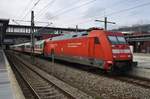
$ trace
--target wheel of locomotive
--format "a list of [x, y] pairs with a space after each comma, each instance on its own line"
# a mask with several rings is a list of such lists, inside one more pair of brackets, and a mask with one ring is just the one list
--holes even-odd
[[108, 75], [116, 75], [120, 73], [117, 68], [116, 69], [113, 65], [108, 72]]
[[125, 69], [125, 73], [131, 72], [133, 69], [132, 62], [128, 62]]

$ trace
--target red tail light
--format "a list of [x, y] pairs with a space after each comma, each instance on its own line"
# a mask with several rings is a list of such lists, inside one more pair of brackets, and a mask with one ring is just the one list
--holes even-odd
[[104, 66], [106, 70], [109, 70], [113, 64], [113, 61], [105, 61], [105, 62]]

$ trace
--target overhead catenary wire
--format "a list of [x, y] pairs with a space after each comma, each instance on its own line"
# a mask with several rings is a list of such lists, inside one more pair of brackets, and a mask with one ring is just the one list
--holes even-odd
[[58, 16], [69, 12], [75, 9], [77, 9], [87, 5], [95, 2], [96, 1], [98, 0], [91, 0], [89, 1], [84, 3], [80, 5], [78, 5], [74, 7], [63, 11], [58, 14], [57, 13], [54, 17], [53, 15], [51, 19], [53, 19], [53, 18]]
[[[46, 9], [47, 7], [50, 6], [54, 1], [56, 1], [56, 0], [53, 0], [48, 3], [46, 6], [43, 7], [38, 13], [38, 14], [35, 16], [37, 18], [40, 17], [43, 13], [41, 13], [43, 10]], [[55, 13], [63, 12], [65, 8], [62, 8], [56, 11], [55, 11]], [[116, 3], [122, 3], [122, 0], [120, 0], [119, 2]], [[70, 4], [71, 5], [74, 4], [74, 2], [72, 4]], [[115, 3], [115, 5], [119, 5]], [[78, 1], [81, 2], [82, 0]], [[129, 0], [126, 0], [126, 1], [129, 1]], [[92, 1], [95, 1], [95, 0]], [[73, 10], [73, 9], [70, 9]], [[84, 4], [83, 4], [84, 5]], [[67, 10], [67, 9], [66, 9]], [[40, 13], [40, 14], [39, 13]], [[62, 13], [63, 14], [63, 13]], [[61, 15], [61, 14], [60, 14]], [[57, 16], [58, 16], [58, 15]]]
[[[59, 14], [55, 15], [55, 16], [52, 16], [52, 18], [59, 16], [59, 15], [65, 14], [65, 11], [67, 13], [67, 11], [69, 12], [68, 10], [72, 11], [74, 9], [76, 8], [76, 6], [74, 8], [69, 8], [69, 9], [64, 10], [64, 8], [62, 8], [56, 11], [55, 11], [55, 13], [59, 13]], [[52, 0], [38, 12], [38, 14], [35, 16], [35, 19], [36, 19], [41, 16], [43, 13], [40, 13], [41, 12], [46, 8], [52, 4], [54, 1], [56, 1], [56, 0]], [[80, 6], [82, 7], [83, 6], [90, 3], [96, 1], [96, 0], [94, 0], [87, 2], [85, 4], [79, 6], [79, 7], [77, 6], [78, 8], [80, 8]], [[122, 0], [119, 1], [120, 4]], [[71, 4], [70, 5], [74, 4], [74, 2]], [[82, 0], [80, 0], [80, 3]], [[128, 0], [125, 0], [128, 1]], [[118, 5], [118, 4], [115, 4]], [[117, 3], [118, 3], [118, 2]], [[63, 10], [62, 10], [63, 9]], [[60, 13], [59, 12], [60, 12]], [[39, 13], [40, 13], [40, 14]]]
[[42, 13], [41, 12], [54, 3], [56, 0], [52, 0], [48, 3], [38, 12], [37, 13], [35, 16], [35, 19], [39, 17], [37, 16], [40, 16]]
[[[150, 2], [145, 3], [133, 7], [126, 8], [121, 10], [117, 11], [108, 14], [106, 14], [106, 16], [112, 16], [112, 15], [120, 14], [120, 13], [127, 12], [127, 11], [133, 10], [133, 9], [140, 8], [141, 7], [150, 5]], [[82, 24], [83, 22], [87, 22], [90, 21], [97, 17], [99, 18], [103, 16], [96, 16], [96, 17], [93, 17], [89, 19], [89, 18], [87, 20], [79, 23], [78, 24]], [[72, 24], [72, 25], [75, 25], [75, 24]], [[77, 23], [76, 24], [77, 24]]]
[[[30, 25], [31, 21], [30, 20], [26, 20], [14, 19], [10, 19], [11, 21], [17, 25], [21, 25], [21, 22], [26, 23], [29, 23]], [[34, 21], [34, 23], [42, 25], [47, 24], [51, 24], [53, 22], [43, 21]], [[26, 25], [27, 25], [28, 24], [26, 24]]]
[[34, 8], [35, 7], [36, 7], [41, 0], [37, 0], [32, 7], [22, 18], [23, 20]]
[[34, 32], [34, 34], [35, 34], [44, 29], [53, 24], [51, 21], [50, 23], [49, 23], [43, 27]]
[[[69, 8], [67, 7], [68, 8], [64, 7], [62, 8], [61, 8], [55, 11], [55, 13], [59, 13], [64, 11], [65, 10], [70, 9], [70, 6]], [[40, 15], [36, 15], [36, 18], [41, 16], [45, 13], [43, 12], [44, 13], [40, 13]], [[69, 5], [75, 5], [76, 1], [74, 2], [73, 2]], [[81, 0], [77, 3], [79, 3], [84, 0]], [[48, 4], [48, 6], [49, 6], [49, 5]], [[72, 9], [72, 6], [71, 7]]]
[[[117, 6], [124, 3], [124, 2], [126, 2], [126, 1], [130, 1], [130, 0], [124, 0], [124, 1], [121, 0], [121, 1], [115, 3], [111, 5], [112, 7], [108, 7], [112, 9], [113, 8], [116, 7], [116, 6], [113, 5], [117, 5]], [[103, 16], [101, 16], [101, 19], [103, 17], [109, 16], [106, 14], [106, 11]], [[87, 20], [91, 21], [90, 20], [94, 20], [89, 18]], [[97, 18], [94, 15], [93, 18]], [[133, 2], [135, 2], [140, 0], [137, 0]], [[100, 16], [97, 16], [98, 18], [100, 18]], [[107, 10], [108, 8], [104, 9]], [[121, 1], [122, 1], [122, 2]], [[130, 2], [131, 3], [131, 2]], [[87, 22], [87, 21], [86, 21]], [[82, 22], [81, 22], [82, 23]], [[80, 23], [79, 24], [80, 24]]]
[[[52, 17], [53, 18], [57, 16], [62, 15], [64, 12], [64, 14], [70, 12], [68, 10], [72, 11], [74, 8], [70, 8], [72, 9], [68, 9], [64, 11], [63, 11]], [[34, 5], [32, 8], [33, 8], [41, 1], [39, 0], [38, 0]], [[93, 0], [91, 1], [95, 1], [97, 0]], [[110, 14], [112, 14], [111, 12]], [[54, 0], [52, 0], [52, 1], [53, 1]], [[77, 7], [78, 7], [78, 6], [77, 5]], [[81, 5], [81, 7], [82, 7], [82, 6]], [[76, 8], [76, 7], [75, 6], [75, 8]], [[57, 12], [57, 11], [56, 10], [56, 12]], [[113, 13], [114, 13], [114, 12], [113, 11]], [[61, 13], [62, 13], [62, 14], [61, 15]]]
[[[28, 20], [24, 20], [14, 19], [9, 19], [13, 21], [24, 22], [30, 23], [32, 21]], [[48, 23], [50, 22], [39, 21], [35, 21], [35, 23]]]
[[132, 10], [138, 8], [145, 6], [150, 5], [150, 2], [146, 2], [148, 3], [145, 3], [132, 7], [124, 9], [114, 12], [113, 12], [109, 14], [106, 15], [108, 16], [118, 14], [124, 12]]
[[[123, 3], [124, 2], [125, 2], [130, 0], [119, 0], [118, 2], [114, 3], [111, 5], [109, 6], [113, 6], [109, 8], [115, 7], [117, 7], [113, 5], [117, 5], [118, 7], [118, 5]], [[66, 19], [68, 20], [66, 21], [71, 21], [72, 19], [71, 17], [71, 20]], [[100, 11], [97, 9], [98, 12], [101, 12], [103, 10]], [[103, 9], [106, 10], [106, 8]], [[138, 1], [139, 0], [137, 0], [137, 1]]]
[[[117, 2], [112, 4], [112, 5], [109, 6], [109, 8], [113, 8], [116, 7], [117, 4], [117, 6], [126, 2], [128, 1], [132, 2], [129, 0], [121, 0], [117, 1]], [[73, 19], [71, 17], [71, 20], [68, 20], [67, 18], [67, 22], [69, 22]], [[134, 3], [138, 1], [139, 1], [141, 0], [138, 0], [134, 1]], [[105, 10], [108, 9], [107, 7]], [[103, 18], [105, 16], [104, 14]], [[74, 25], [76, 25], [75, 23]], [[65, 22], [66, 22], [66, 21], [65, 20]]]
[[[66, 13], [71, 11], [75, 9], [77, 9], [86, 5], [90, 4], [91, 3], [95, 3], [93, 2], [97, 0], [91, 0], [93, 1], [85, 2], [85, 4], [79, 5], [79, 6], [68, 9], [62, 12], [55, 16], [58, 16]], [[129, 0], [121, 0], [117, 2], [112, 5], [112, 6], [120, 4], [124, 3], [122, 2], [131, 1]], [[58, 12], [60, 11], [56, 11], [56, 13]], [[140, 1], [138, 0], [137, 0], [135, 1]], [[54, 15], [53, 17], [55, 17]], [[111, 8], [111, 7], [110, 6], [110, 8]], [[68, 12], [68, 10], [69, 10], [69, 11]]]
[[23, 13], [27, 11], [29, 7], [32, 3], [34, 0], [29, 0], [29, 1], [23, 10], [19, 15], [18, 13], [18, 17], [20, 17], [24, 14]]
[[[68, 8], [67, 7], [64, 11], [64, 8], [58, 9], [60, 10], [58, 10], [54, 12], [59, 14], [55, 14], [57, 15], [51, 17], [52, 20], [53, 18], [66, 13], [71, 11], [75, 9], [77, 9], [86, 5], [90, 4], [91, 3], [95, 3], [93, 2], [97, 0], [91, 0], [93, 1], [90, 0], [89, 2], [85, 2], [85, 3], [74, 7]], [[39, 15], [37, 16], [36, 17], [36, 18], [40, 17], [42, 15], [41, 13], [40, 16]], [[123, 3], [121, 1], [123, 0], [120, 0], [119, 3]], [[46, 5], [43, 9], [47, 6], [49, 5]], [[73, 3], [71, 5], [75, 3], [73, 1]], [[117, 5], [119, 4], [114, 3]], [[81, 2], [82, 0], [79, 1]], [[118, 3], [118, 2], [117, 1], [117, 3]], [[63, 9], [63, 10], [62, 11], [62, 9]], [[42, 11], [42, 10], [41, 9], [41, 11]]]
[[[93, 0], [88, 2], [87, 2], [84, 4], [78, 6], [80, 7], [76, 6], [72, 8], [70, 8], [64, 11], [62, 10], [61, 9], [59, 14], [59, 10], [55, 12], [58, 12], [58, 14], [56, 14], [56, 15], [51, 17], [52, 20], [53, 18], [58, 16], [69, 12], [75, 9], [77, 9], [91, 3], [97, 0]], [[115, 3], [114, 5], [117, 5], [121, 3], [122, 4], [124, 2], [122, 0], [120, 0], [120, 1]], [[130, 0], [128, 0], [124, 1], [125, 2]], [[138, 1], [139, 0], [137, 0], [137, 1]], [[61, 11], [62, 11], [62, 12], [61, 13]], [[122, 2], [121, 2], [121, 1], [122, 1]]]
[[78, 5], [74, 7], [68, 8], [64, 10], [65, 9], [61, 10], [58, 10], [54, 13], [59, 13], [55, 15], [50, 18], [52, 19], [58, 16], [69, 12], [75, 9], [77, 9], [92, 3], [95, 3], [93, 2], [97, 0], [91, 0], [89, 1], [84, 3], [80, 5]]
[[12, 22], [17, 23], [15, 24], [19, 25], [21, 24], [16, 21], [17, 20], [12, 19]]

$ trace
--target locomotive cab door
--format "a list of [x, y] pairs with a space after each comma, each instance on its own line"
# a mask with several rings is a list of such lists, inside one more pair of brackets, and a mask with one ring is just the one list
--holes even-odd
[[89, 59], [94, 59], [94, 38], [92, 36], [90, 39], [89, 37], [88, 43], [89, 41], [88, 52]]
[[102, 68], [103, 61], [102, 60], [102, 49], [100, 43], [100, 41], [98, 37], [94, 37], [90, 38], [89, 42], [90, 40], [89, 45], [89, 54], [90, 60], [92, 64], [92, 66], [100, 68]]

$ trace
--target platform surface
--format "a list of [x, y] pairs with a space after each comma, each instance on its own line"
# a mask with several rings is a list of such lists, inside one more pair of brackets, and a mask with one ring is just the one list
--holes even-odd
[[13, 95], [11, 87], [10, 82], [8, 75], [8, 73], [5, 65], [5, 61], [2, 50], [0, 50], [0, 99], [13, 99]]
[[145, 54], [143, 53], [134, 53], [133, 59], [135, 59], [133, 60], [138, 62], [138, 66], [137, 67], [146, 69], [150, 69], [150, 53]]

